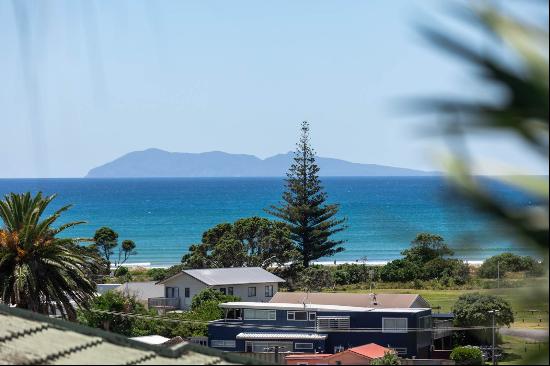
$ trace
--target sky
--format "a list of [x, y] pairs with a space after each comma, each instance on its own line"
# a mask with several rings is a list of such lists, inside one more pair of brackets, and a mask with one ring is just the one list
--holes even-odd
[[[301, 120], [311, 121], [312, 143], [319, 155], [363, 163], [372, 163], [427, 170], [439, 169], [440, 157], [448, 142], [432, 130], [437, 116], [412, 114], [401, 107], [405, 99], [423, 96], [462, 96], [475, 99], [498, 98], [498, 91], [480, 87], [471, 68], [424, 42], [418, 31], [419, 24], [449, 31], [469, 41], [473, 47], [487, 47], [487, 41], [471, 33], [449, 16], [448, 1], [358, 1], [164, 1], [122, 0], [116, 1], [0, 0], [0, 153], [3, 158], [0, 178], [39, 177], [83, 177], [90, 169], [130, 152], [153, 147], [176, 152], [220, 151], [251, 154], [263, 158], [294, 149]], [[548, 174], [548, 165], [526, 151], [512, 136], [479, 136], [467, 141], [472, 154], [489, 164], [479, 172], [489, 174], [499, 173], [503, 162], [526, 173]], [[549, 6], [542, 1], [515, 1], [506, 11], [516, 12], [527, 19], [547, 22]]]

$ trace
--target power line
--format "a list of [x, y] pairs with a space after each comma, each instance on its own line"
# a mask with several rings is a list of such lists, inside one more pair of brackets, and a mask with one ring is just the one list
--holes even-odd
[[[162, 316], [151, 315], [112, 311], [91, 309], [90, 312], [98, 313], [130, 318], [140, 318], [148, 320], [157, 320], [175, 323], [186, 323], [204, 325], [209, 325], [230, 328], [259, 329], [284, 330], [318, 331], [337, 332], [384, 332], [383, 328], [349, 328], [344, 329], [330, 328], [305, 327], [295, 326], [277, 326], [261, 324], [256, 325], [247, 324], [225, 323], [227, 322], [213, 323], [216, 321], [210, 321], [186, 319], [178, 319]], [[407, 328], [406, 331], [400, 331], [395, 333], [416, 333], [440, 331], [482, 330], [493, 329], [491, 326], [479, 326], [459, 327], [451, 326], [453, 327], [429, 328]]]

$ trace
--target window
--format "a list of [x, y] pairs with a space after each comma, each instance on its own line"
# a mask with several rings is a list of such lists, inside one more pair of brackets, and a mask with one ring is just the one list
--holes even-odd
[[227, 291], [228, 289], [227, 294], [233, 296], [234, 292], [234, 288], [232, 287], [228, 287], [227, 289]]
[[236, 346], [236, 341], [234, 340], [212, 340], [211, 343], [211, 347], [222, 348], [235, 348]]
[[287, 320], [298, 321], [306, 321], [307, 319], [307, 312], [303, 311], [288, 311], [287, 314]]
[[341, 345], [337, 345], [339, 346], [335, 346], [334, 349], [334, 353], [339, 353], [344, 351], [344, 347]]
[[220, 288], [219, 291], [224, 295], [226, 295], [227, 291], [226, 292], [226, 288]]
[[248, 297], [255, 297], [256, 295], [256, 287], [248, 287]]
[[274, 353], [276, 348], [278, 348], [279, 352], [292, 352], [293, 348], [293, 342], [273, 341], [245, 341], [245, 348], [246, 352], [261, 353]]
[[273, 285], [266, 285], [265, 288], [265, 297], [273, 297], [273, 294], [274, 290]]
[[174, 298], [179, 297], [179, 288], [177, 287], [166, 287], [165, 289], [166, 297], [169, 298]]
[[401, 347], [388, 347], [393, 350], [399, 355], [407, 355], [407, 348]]
[[350, 316], [318, 316], [317, 319], [317, 329], [350, 329]]
[[407, 318], [382, 318], [382, 332], [385, 333], [407, 333], [408, 328], [407, 325]]
[[190, 296], [190, 288], [184, 288], [184, 294], [185, 298], [189, 298]]
[[296, 351], [297, 350], [309, 350], [313, 349], [313, 343], [295, 343], [294, 347]]
[[315, 312], [311, 312], [307, 315], [309, 316], [309, 321], [315, 321], [316, 319], [316, 314]]
[[247, 320], [276, 320], [276, 311], [274, 310], [251, 309], [250, 309], [244, 309], [244, 319]]

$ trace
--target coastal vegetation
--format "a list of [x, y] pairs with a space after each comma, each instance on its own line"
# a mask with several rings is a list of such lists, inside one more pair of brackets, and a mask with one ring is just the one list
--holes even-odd
[[[114, 254], [114, 250], [118, 245], [118, 233], [108, 227], [102, 227], [95, 231], [93, 239], [93, 243], [90, 247], [97, 250], [100, 255], [105, 259], [106, 270], [110, 272], [111, 259]], [[121, 267], [131, 256], [137, 254], [135, 242], [127, 239], [122, 242], [120, 247], [118, 247], [118, 255], [114, 261], [114, 267]]]
[[57, 227], [53, 226], [65, 211], [69, 210], [71, 205], [63, 206], [44, 218], [45, 212], [56, 195], [44, 197], [40, 192], [33, 196], [29, 193], [21, 194], [10, 193], [0, 201], [0, 217], [4, 225], [0, 232], [0, 289], [2, 302], [15, 305], [21, 308], [44, 314], [50, 313], [53, 306], [64, 317], [72, 320], [76, 319], [76, 307], [85, 307], [95, 294], [95, 284], [92, 279], [98, 272], [96, 256], [78, 246], [78, 239], [70, 238], [59, 238], [58, 234], [69, 228], [84, 223], [80, 221], [63, 224]]
[[279, 205], [274, 205], [265, 211], [284, 221], [289, 227], [292, 239], [300, 253], [303, 267], [307, 268], [311, 262], [323, 257], [329, 257], [344, 250], [343, 246], [344, 240], [334, 239], [333, 235], [344, 230], [345, 219], [335, 218], [340, 208], [337, 204], [325, 204], [328, 197], [321, 184], [319, 177], [319, 168], [315, 160], [315, 153], [310, 144], [310, 131], [308, 121], [303, 121], [301, 127], [301, 135], [294, 156], [294, 160], [287, 174], [286, 189], [282, 197], [283, 202]]

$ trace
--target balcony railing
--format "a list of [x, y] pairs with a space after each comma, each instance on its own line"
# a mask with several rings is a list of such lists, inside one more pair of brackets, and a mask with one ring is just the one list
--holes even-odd
[[179, 298], [157, 297], [153, 298], [149, 298], [148, 301], [148, 307], [151, 308], [164, 308], [164, 309], [168, 308], [175, 309], [179, 308]]

